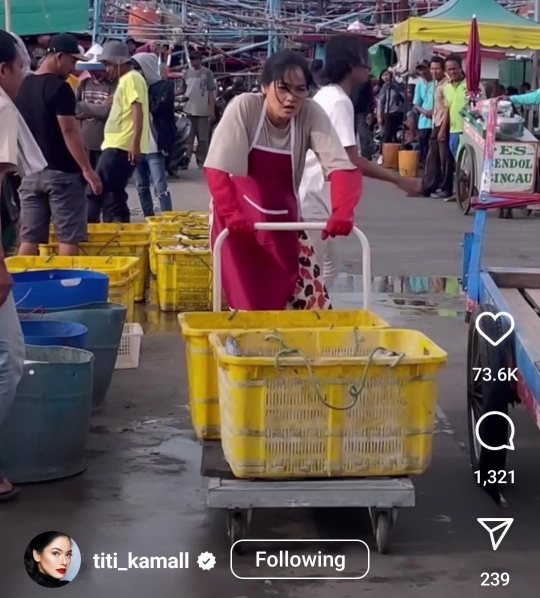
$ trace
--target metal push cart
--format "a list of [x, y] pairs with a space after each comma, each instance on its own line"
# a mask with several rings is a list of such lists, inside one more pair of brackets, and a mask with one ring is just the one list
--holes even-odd
[[[253, 509], [269, 508], [368, 507], [378, 550], [382, 554], [386, 554], [390, 547], [392, 529], [397, 519], [397, 508], [415, 506], [415, 491], [412, 481], [407, 477], [394, 477], [323, 479], [252, 480], [235, 478], [225, 459], [220, 441], [204, 441], [201, 472], [202, 476], [208, 478], [207, 502], [208, 508], [227, 509], [227, 525], [231, 546], [248, 535]], [[363, 252], [363, 293], [364, 309], [370, 309], [371, 262], [369, 241], [361, 231], [355, 227], [354, 233], [361, 243]], [[214, 311], [221, 311], [221, 270], [220, 249], [229, 231], [224, 230], [215, 242], [213, 262], [213, 299]], [[324, 223], [294, 223], [272, 224], [256, 224], [257, 230], [323, 230]]]
[[[490, 190], [493, 194], [510, 192], [516, 195], [531, 194], [538, 190], [538, 141], [532, 133], [524, 128], [522, 137], [497, 136], [494, 145], [493, 165]], [[470, 211], [473, 203], [473, 198], [478, 196], [483, 170], [485, 142], [485, 125], [479, 111], [466, 108], [463, 112], [464, 122], [462, 143], [456, 161], [456, 197], [458, 206], [466, 216]], [[523, 207], [528, 216], [537, 206], [526, 200]], [[511, 209], [500, 211], [499, 216], [511, 215]]]
[[[488, 209], [523, 205], [540, 202], [540, 194], [520, 196], [519, 192], [502, 194], [489, 190], [490, 168], [493, 164], [493, 153], [487, 146], [483, 162], [483, 175], [484, 185], [475, 207], [474, 231], [464, 235], [462, 272], [463, 286], [467, 296], [467, 319], [469, 325], [467, 361], [467, 406], [471, 465], [474, 471], [481, 471], [480, 484], [500, 506], [506, 506], [502, 484], [482, 484], [489, 470], [504, 471], [506, 463], [506, 450], [490, 451], [481, 446], [475, 435], [476, 425], [483, 414], [494, 410], [508, 415], [509, 406], [522, 403], [540, 428], [540, 269], [522, 268], [486, 268], [481, 265], [482, 246]], [[507, 443], [509, 435], [509, 424], [504, 418], [496, 417], [483, 420], [481, 435], [484, 442], [490, 446], [500, 446]], [[476, 320], [484, 311], [495, 315], [505, 311], [513, 317], [516, 326], [512, 332], [509, 319], [504, 316], [482, 318], [479, 323], [481, 330], [494, 341], [509, 333], [507, 337], [494, 347], [476, 330]], [[490, 368], [491, 380], [475, 379], [473, 368]], [[512, 371], [517, 368], [517, 382], [511, 375], [497, 376], [500, 370]]]

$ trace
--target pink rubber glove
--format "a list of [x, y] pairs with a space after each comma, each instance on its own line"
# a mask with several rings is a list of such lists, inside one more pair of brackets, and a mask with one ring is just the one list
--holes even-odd
[[353, 170], [341, 170], [332, 172], [329, 177], [332, 209], [332, 214], [329, 219], [325, 228], [322, 232], [323, 241], [329, 237], [346, 236], [350, 234], [354, 225], [354, 210], [360, 199], [362, 191], [362, 172], [358, 169]]
[[224, 221], [226, 226], [231, 233], [253, 233], [255, 230], [253, 222], [244, 216], [242, 209], [236, 198], [236, 190], [230, 178], [229, 174], [218, 169], [208, 168], [204, 168], [204, 173], [209, 189], [211, 193], [214, 207], [217, 213]]

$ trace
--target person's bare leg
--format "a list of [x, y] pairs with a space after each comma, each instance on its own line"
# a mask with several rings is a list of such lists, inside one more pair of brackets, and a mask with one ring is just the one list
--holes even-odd
[[37, 243], [21, 242], [18, 251], [18, 256], [39, 256], [39, 244]]
[[78, 256], [79, 254], [79, 246], [75, 244], [70, 244], [60, 243], [59, 246], [59, 255], [62, 256]]

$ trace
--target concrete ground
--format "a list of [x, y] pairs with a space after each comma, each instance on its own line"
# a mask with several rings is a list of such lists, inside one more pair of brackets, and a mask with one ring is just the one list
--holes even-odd
[[[471, 229], [473, 218], [461, 216], [455, 205], [436, 200], [407, 198], [388, 185], [368, 181], [356, 221], [370, 238], [373, 255], [375, 310], [395, 325], [421, 330], [448, 352], [448, 366], [440, 375], [439, 406], [432, 466], [428, 474], [415, 479], [417, 507], [402, 510], [394, 533], [391, 555], [377, 555], [366, 512], [359, 510], [286, 509], [255, 513], [250, 534], [252, 538], [296, 539], [361, 538], [371, 547], [371, 567], [368, 577], [359, 581], [241, 581], [231, 575], [224, 512], [207, 510], [205, 484], [199, 473], [201, 451], [192, 434], [188, 410], [184, 347], [177, 329], [175, 315], [160, 314], [150, 306], [140, 316], [145, 329], [140, 369], [116, 372], [104, 412], [93, 419], [86, 473], [71, 479], [23, 487], [19, 500], [0, 505], [0, 565], [2, 597], [33, 598], [43, 592], [28, 579], [21, 563], [27, 541], [44, 530], [58, 529], [72, 536], [82, 551], [82, 568], [75, 581], [63, 590], [63, 595], [84, 598], [123, 596], [142, 598], [148, 596], [195, 598], [327, 598], [354, 598], [360, 593], [385, 598], [428, 596], [474, 598], [481, 592], [489, 595], [524, 596], [538, 590], [539, 537], [540, 523], [540, 435], [521, 408], [512, 413], [516, 426], [516, 449], [509, 457], [509, 469], [515, 470], [515, 482], [508, 490], [509, 509], [501, 512], [475, 485], [468, 461], [465, 378], [467, 326], [463, 321], [463, 299], [449, 291], [460, 274], [460, 244], [463, 232]], [[484, 261], [493, 265], [536, 266], [540, 255], [538, 243], [539, 220], [534, 218], [505, 221], [490, 214]], [[189, 570], [99, 570], [93, 567], [93, 555], [118, 553], [119, 567], [127, 565], [129, 551], [138, 556], [175, 556], [181, 551], [190, 551]], [[335, 301], [342, 306], [360, 305], [358, 274], [361, 269], [361, 252], [352, 240], [344, 242], [346, 276], [341, 279]], [[207, 192], [197, 172], [189, 172], [172, 185], [175, 209], [206, 208]], [[513, 517], [515, 521], [498, 550], [493, 552], [488, 534], [477, 522], [477, 517]], [[481, 587], [483, 573], [509, 573], [511, 583], [494, 591]], [[215, 553], [217, 566], [207, 573], [195, 566], [198, 554], [207, 551]], [[257, 576], [251, 554], [234, 561], [245, 575]], [[409, 303], [415, 290], [431, 309], [411, 309], [398, 304]], [[361, 563], [361, 551], [345, 546], [348, 562]]]

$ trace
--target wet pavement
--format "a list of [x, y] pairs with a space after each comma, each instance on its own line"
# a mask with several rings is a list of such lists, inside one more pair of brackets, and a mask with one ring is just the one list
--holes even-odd
[[[540, 458], [540, 435], [521, 408], [512, 413], [516, 426], [516, 451], [509, 456], [509, 469], [515, 470], [515, 482], [507, 493], [510, 508], [502, 513], [475, 485], [468, 461], [465, 376], [467, 326], [463, 320], [464, 301], [459, 288], [459, 260], [453, 260], [443, 238], [430, 244], [430, 233], [412, 240], [413, 231], [405, 227], [400, 238], [391, 230], [379, 232], [376, 244], [387, 248], [372, 283], [373, 309], [394, 326], [420, 330], [448, 352], [448, 367], [441, 373], [432, 469], [414, 480], [417, 506], [400, 511], [389, 556], [378, 556], [366, 510], [359, 509], [284, 509], [254, 513], [250, 537], [279, 539], [360, 538], [372, 549], [370, 575], [359, 581], [253, 581], [235, 579], [229, 568], [229, 549], [224, 512], [207, 510], [205, 481], [200, 477], [201, 449], [192, 434], [188, 406], [184, 348], [174, 314], [164, 314], [151, 305], [139, 308], [139, 318], [145, 330], [139, 370], [116, 372], [104, 411], [93, 419], [85, 474], [51, 483], [24, 486], [18, 500], [0, 505], [0, 549], [1, 597], [32, 598], [46, 591], [34, 585], [22, 568], [23, 552], [30, 538], [47, 529], [58, 529], [74, 537], [82, 552], [82, 568], [74, 582], [61, 590], [63, 595], [84, 598], [127, 596], [136, 598], [157, 595], [164, 598], [267, 598], [352, 598], [362, 594], [386, 598], [429, 596], [472, 598], [480, 593], [514, 596], [531, 595], [538, 587], [540, 511], [540, 478], [536, 475]], [[440, 213], [447, 213], [447, 228], [465, 230], [472, 220], [452, 214], [456, 207], [435, 205], [389, 195], [387, 221], [421, 219], [427, 229], [440, 227]], [[183, 551], [190, 551], [190, 569], [121, 571], [94, 568], [93, 555], [116, 553], [121, 566], [127, 564], [129, 551], [138, 556], [174, 556]], [[360, 307], [362, 282], [355, 249], [347, 249], [347, 272], [341, 275], [332, 296], [337, 307]], [[477, 522], [478, 517], [515, 517], [513, 525], [496, 553], [492, 550], [488, 534]], [[481, 572], [509, 572], [510, 586], [494, 590], [481, 588]], [[367, 231], [378, 228], [379, 206], [366, 205], [359, 215]], [[195, 565], [198, 554], [213, 551], [218, 563], [212, 571], [202, 571]], [[524, 221], [526, 229], [516, 241], [518, 253], [526, 254], [531, 222]], [[509, 262], [507, 238], [492, 250]], [[176, 206], [199, 207], [181, 197], [182, 185], [177, 186]], [[254, 572], [249, 554], [242, 558], [243, 569]], [[348, 559], [361, 558], [350, 546], [344, 549]], [[409, 270], [426, 276], [402, 276], [405, 264]], [[431, 269], [439, 254], [441, 268], [435, 273]], [[517, 221], [495, 221], [497, 229], [502, 222], [513, 227]], [[186, 183], [186, 188], [198, 188], [198, 181]], [[459, 254], [460, 233], [453, 236]], [[392, 245], [396, 259], [388, 258]]]

